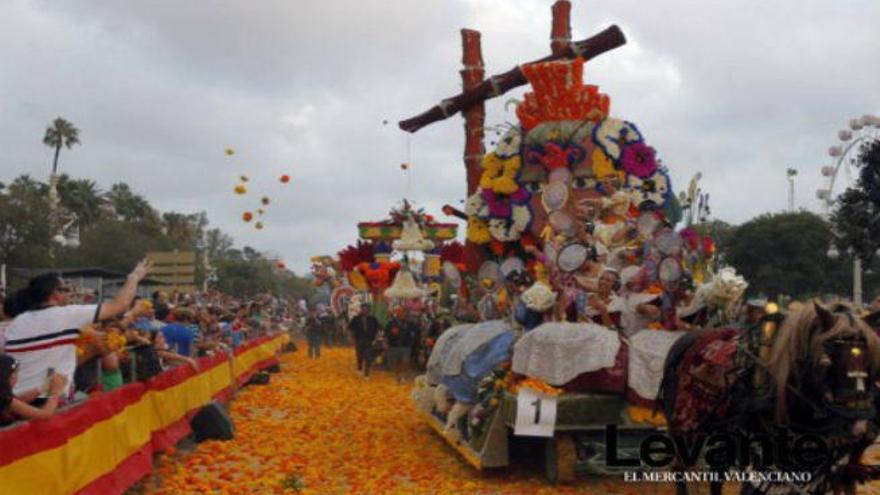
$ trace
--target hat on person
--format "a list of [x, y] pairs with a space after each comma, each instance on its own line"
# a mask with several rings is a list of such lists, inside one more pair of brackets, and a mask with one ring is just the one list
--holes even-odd
[[535, 282], [530, 288], [523, 292], [521, 299], [527, 308], [534, 311], [543, 312], [547, 311], [553, 307], [556, 301], [556, 293], [546, 284], [542, 282]]
[[746, 301], [746, 305], [749, 307], [758, 308], [764, 309], [767, 305], [769, 301], [765, 298], [751, 298]]

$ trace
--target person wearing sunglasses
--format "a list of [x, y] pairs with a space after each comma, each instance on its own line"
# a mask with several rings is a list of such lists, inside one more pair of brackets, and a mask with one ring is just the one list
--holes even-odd
[[[12, 392], [18, 381], [20, 364], [9, 355], [0, 353], [0, 427], [20, 419], [45, 419], [55, 414], [60, 402], [60, 397], [67, 384], [67, 379], [62, 375], [55, 373], [49, 373], [41, 387], [16, 395]], [[38, 408], [31, 404], [40, 396], [45, 394], [46, 398]]]
[[[70, 297], [72, 290], [56, 272], [40, 275], [30, 280], [27, 286], [6, 298], [3, 305], [4, 313], [13, 319], [5, 331], [5, 352], [16, 359], [20, 366], [17, 383], [12, 390], [16, 394], [42, 386], [50, 368], [66, 379], [72, 378], [77, 364], [76, 343], [83, 332], [94, 332], [97, 339], [103, 338], [103, 334], [83, 329], [88, 324], [106, 320], [122, 314], [130, 307], [140, 282], [149, 272], [151, 265], [146, 260], [139, 263], [129, 275], [118, 293], [112, 300], [98, 304], [86, 305], [71, 304]], [[61, 399], [63, 403], [71, 394], [72, 380], [67, 380]]]

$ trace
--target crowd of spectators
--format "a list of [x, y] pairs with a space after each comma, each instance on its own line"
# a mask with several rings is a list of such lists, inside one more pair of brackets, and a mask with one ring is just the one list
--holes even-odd
[[87, 399], [92, 394], [110, 391], [130, 382], [148, 379], [173, 366], [182, 365], [198, 369], [196, 358], [217, 353], [228, 353], [244, 342], [274, 329], [291, 328], [299, 319], [296, 304], [265, 294], [243, 301], [215, 291], [187, 293], [155, 291], [147, 297], [136, 296], [140, 282], [150, 271], [149, 262], [141, 262], [128, 276], [125, 283], [112, 299], [87, 304], [89, 295], [78, 294], [60, 275], [52, 273], [36, 276], [22, 289], [9, 295], [3, 302], [3, 310], [0, 314], [0, 427], [19, 420], [51, 417], [60, 407]]

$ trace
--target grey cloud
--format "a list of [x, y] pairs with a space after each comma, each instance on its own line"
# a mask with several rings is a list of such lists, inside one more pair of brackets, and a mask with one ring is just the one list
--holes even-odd
[[[302, 272], [310, 255], [337, 251], [356, 237], [355, 222], [380, 219], [405, 194], [437, 214], [442, 203], [457, 203], [464, 195], [462, 119], [455, 117], [409, 137], [396, 129], [396, 121], [421, 111], [460, 89], [460, 27], [481, 29], [487, 76], [547, 54], [551, 1], [458, 0], [378, 1], [147, 2], [12, 0], [0, 6], [0, 89], [3, 117], [0, 144], [5, 151], [0, 181], [24, 172], [45, 178], [51, 153], [39, 142], [45, 125], [58, 114], [80, 126], [84, 144], [62, 156], [62, 171], [94, 178], [105, 188], [118, 179], [127, 181], [162, 209], [206, 210], [213, 224], [233, 234], [238, 243], [280, 252], [290, 266]], [[612, 113], [636, 122], [671, 170], [675, 187], [682, 188], [693, 173], [701, 170], [717, 216], [735, 222], [785, 205], [785, 168], [800, 167], [797, 204], [816, 210], [814, 191], [821, 183], [819, 170], [837, 131], [851, 117], [880, 110], [880, 68], [872, 62], [880, 42], [875, 26], [880, 4], [865, 0], [842, 4], [828, 1], [656, 2], [574, 1], [572, 25], [578, 40], [616, 22], [627, 32], [630, 44], [587, 64], [586, 78], [612, 96]], [[261, 233], [239, 221], [243, 209], [254, 209], [263, 192], [273, 198]], [[487, 126], [516, 119], [504, 100], [521, 96], [522, 89], [487, 105]], [[230, 192], [241, 172], [252, 177], [251, 193], [243, 199]], [[410, 187], [398, 165], [412, 161]], [[286, 171], [294, 180], [284, 188], [275, 179]], [[222, 154], [227, 145], [239, 150], [231, 160]]]

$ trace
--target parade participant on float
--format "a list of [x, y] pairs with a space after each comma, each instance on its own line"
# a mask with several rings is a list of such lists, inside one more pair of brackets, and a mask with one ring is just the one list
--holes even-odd
[[584, 316], [595, 323], [610, 328], [619, 328], [621, 324], [621, 312], [623, 304], [618, 294], [621, 288], [620, 275], [617, 271], [611, 268], [606, 268], [599, 278], [596, 291], [592, 293], [588, 294]]
[[516, 321], [522, 325], [524, 331], [532, 330], [551, 318], [551, 313], [557, 305], [557, 294], [546, 284], [540, 281], [534, 283], [531, 287], [522, 293], [516, 312], [515, 317]]
[[358, 372], [362, 372], [365, 378], [369, 378], [373, 357], [373, 343], [377, 336], [379, 331], [380, 325], [377, 319], [370, 314], [371, 304], [362, 302], [360, 313], [350, 321], [349, 326], [355, 346], [357, 366]]
[[623, 298], [621, 314], [621, 329], [626, 337], [639, 331], [650, 327], [652, 323], [661, 321], [662, 313], [660, 306], [659, 295], [643, 291], [643, 284], [640, 274], [641, 268], [637, 266], [628, 266], [621, 273], [622, 298]]

